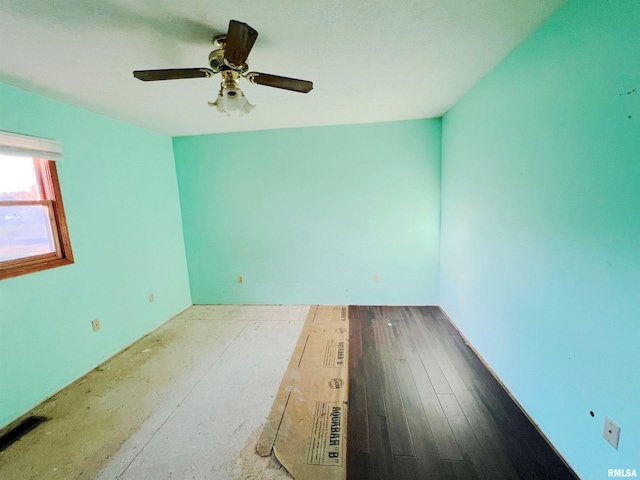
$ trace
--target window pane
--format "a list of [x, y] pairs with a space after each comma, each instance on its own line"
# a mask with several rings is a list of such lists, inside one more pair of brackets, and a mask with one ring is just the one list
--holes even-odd
[[0, 155], [0, 201], [5, 200], [35, 200], [39, 199], [33, 162], [32, 158], [26, 158]]
[[55, 246], [49, 218], [48, 207], [43, 205], [11, 206], [0, 206], [0, 261], [4, 261], [55, 252]]

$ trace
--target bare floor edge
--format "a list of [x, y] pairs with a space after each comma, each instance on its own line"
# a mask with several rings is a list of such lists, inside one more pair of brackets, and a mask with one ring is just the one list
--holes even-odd
[[567, 469], [577, 476], [575, 469], [569, 463], [566, 459], [551, 441], [532, 416], [528, 412], [495, 371], [452, 319], [444, 309], [440, 306], [440, 310], [444, 316], [461, 337], [466, 345], [473, 351], [476, 356], [489, 372], [501, 386], [517, 407], [533, 426], [561, 461]]
[[252, 433], [247, 442], [235, 461], [232, 471], [233, 478], [247, 480], [268, 480], [293, 479], [286, 469], [278, 460], [274, 452], [270, 455], [265, 457], [259, 455], [256, 451], [256, 445], [262, 431], [262, 426]]
[[36, 414], [42, 407], [66, 390], [70, 388], [75, 384], [84, 380], [88, 376], [100, 369], [106, 364], [118, 356], [123, 354], [137, 344], [161, 329], [168, 323], [181, 315], [193, 306], [189, 306], [155, 327], [130, 344], [124, 347], [96, 367], [83, 374], [67, 385], [45, 398], [39, 403], [28, 410], [11, 422], [0, 428], [0, 436], [14, 429], [29, 417]]
[[[267, 362], [275, 364], [282, 371], [270, 371], [269, 375], [279, 375], [272, 389], [276, 390], [308, 310], [308, 306], [251, 306], [247, 308], [239, 306], [193, 306], [166, 323], [32, 410], [31, 414], [48, 416], [49, 420], [0, 453], [0, 479], [80, 479], [95, 478], [120, 455], [124, 464], [136, 455], [134, 451], [124, 454], [119, 450], [130, 438], [147, 427], [146, 435], [155, 435], [163, 424], [158, 418], [168, 418], [183, 402], [185, 398], [202, 380], [243, 332], [254, 341], [269, 342], [269, 330], [277, 330], [279, 336], [284, 336], [279, 348]], [[257, 414], [254, 425], [243, 425], [236, 442], [229, 446], [227, 463], [237, 460], [247, 469], [251, 462], [251, 456], [242, 457], [242, 446], [252, 432], [262, 424], [262, 417]], [[267, 393], [263, 416], [267, 414], [273, 398]], [[204, 474], [193, 478], [224, 478]], [[111, 475], [103, 478], [117, 478], [116, 468]], [[260, 398], [265, 395], [258, 393], [246, 395]], [[149, 427], [152, 417], [157, 423]], [[255, 347], [245, 345], [245, 351]]]

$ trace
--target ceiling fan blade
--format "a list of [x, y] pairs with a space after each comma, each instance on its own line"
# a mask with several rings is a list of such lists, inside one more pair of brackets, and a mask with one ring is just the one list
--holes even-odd
[[232, 19], [229, 24], [224, 56], [227, 62], [238, 67], [242, 66], [246, 61], [249, 54], [258, 36], [258, 32], [247, 24]]
[[253, 83], [278, 88], [303, 93], [307, 93], [312, 90], [314, 84], [310, 81], [296, 79], [269, 74], [254, 72], [250, 72], [245, 76]]
[[133, 71], [134, 78], [144, 81], [151, 81], [196, 78], [205, 78], [210, 77], [214, 74], [213, 70], [206, 68], [188, 68], [184, 69], [170, 69], [148, 70]]

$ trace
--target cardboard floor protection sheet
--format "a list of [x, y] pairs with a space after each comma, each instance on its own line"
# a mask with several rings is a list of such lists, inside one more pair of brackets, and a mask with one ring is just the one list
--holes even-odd
[[349, 329], [346, 306], [313, 306], [310, 310], [286, 372], [257, 446], [258, 455], [267, 456], [273, 451], [280, 462], [296, 480], [344, 480], [346, 476], [346, 430], [348, 391], [348, 339]]

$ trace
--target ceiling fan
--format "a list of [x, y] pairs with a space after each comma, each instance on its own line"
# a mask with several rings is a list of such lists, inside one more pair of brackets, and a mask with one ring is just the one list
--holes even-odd
[[258, 36], [258, 32], [247, 24], [234, 20], [230, 20], [227, 35], [219, 35], [214, 38], [214, 49], [209, 56], [209, 62], [210, 68], [191, 68], [148, 70], [138, 70], [133, 72], [134, 77], [143, 81], [152, 81], [197, 78], [208, 78], [220, 72], [222, 79], [219, 93], [215, 102], [208, 102], [210, 106], [215, 106], [220, 112], [229, 115], [229, 111], [238, 111], [242, 113], [249, 113], [255, 106], [250, 104], [239, 87], [240, 76], [252, 83], [303, 93], [308, 93], [313, 87], [313, 83], [309, 81], [256, 72], [248, 72], [247, 58]]

